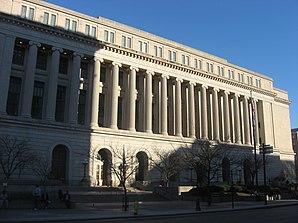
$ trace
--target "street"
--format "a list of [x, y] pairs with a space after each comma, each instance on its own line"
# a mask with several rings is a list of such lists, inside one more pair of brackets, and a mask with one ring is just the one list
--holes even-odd
[[[165, 223], [191, 223], [198, 222], [202, 223], [206, 222], [211, 223], [218, 223], [216, 222], [225, 223], [265, 223], [263, 222], [278, 223], [280, 222], [285, 223], [296, 223], [298, 218], [298, 205], [293, 205], [295, 206], [277, 207], [262, 209], [242, 210], [222, 212], [205, 213], [201, 213], [195, 214], [170, 216], [154, 217], [143, 217], [139, 216], [136, 218], [125, 218], [113, 219], [109, 220], [105, 219], [100, 220], [78, 221], [81, 223], [107, 223], [116, 222], [127, 223], [125, 222], [134, 223], [144, 222]], [[54, 221], [57, 222], [67, 222], [65, 221]]]

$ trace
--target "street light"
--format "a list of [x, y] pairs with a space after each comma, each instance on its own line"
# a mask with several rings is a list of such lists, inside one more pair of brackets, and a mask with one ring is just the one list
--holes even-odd
[[199, 156], [195, 156], [193, 159], [196, 165], [196, 170], [197, 180], [196, 185], [198, 189], [199, 186], [199, 167], [200, 157]]
[[83, 164], [84, 169], [84, 173], [83, 177], [81, 181], [83, 184], [88, 182], [87, 178], [86, 177], [87, 174], [86, 173], [87, 169], [88, 161], [87, 159], [84, 159]]

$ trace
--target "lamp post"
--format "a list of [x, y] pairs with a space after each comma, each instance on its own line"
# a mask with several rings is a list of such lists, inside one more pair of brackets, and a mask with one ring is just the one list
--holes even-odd
[[241, 185], [241, 184], [242, 170], [240, 169], [238, 170], [239, 176], [239, 185]]
[[234, 208], [234, 189], [235, 191], [233, 180], [233, 170], [229, 171], [231, 172], [231, 187], [230, 191], [231, 189], [231, 194], [232, 208]]
[[86, 175], [88, 175], [86, 173], [87, 169], [88, 161], [87, 159], [84, 159], [83, 164], [84, 169], [84, 173], [83, 177], [81, 181], [82, 184], [87, 184], [88, 182]]
[[199, 167], [200, 157], [199, 156], [195, 156], [193, 159], [196, 165], [196, 170], [197, 180], [196, 185], [198, 189], [199, 186]]

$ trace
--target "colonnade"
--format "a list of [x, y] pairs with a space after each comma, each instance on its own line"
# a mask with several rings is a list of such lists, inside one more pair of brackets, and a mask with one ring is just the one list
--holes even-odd
[[[89, 106], [87, 110], [90, 116], [88, 120], [92, 128], [98, 128], [99, 98], [103, 84], [100, 79], [101, 65], [110, 66], [110, 72], [105, 72], [109, 80], [105, 85], [110, 103], [106, 101], [105, 106], [109, 106], [106, 127], [113, 129], [118, 129], [118, 98], [123, 90], [119, 85], [119, 70], [124, 71], [122, 75], [127, 75], [127, 83], [124, 95], [126, 111], [123, 118], [125, 124], [123, 128], [133, 132], [137, 131], [136, 123], [142, 122], [142, 131], [148, 133], [214, 140], [230, 143], [245, 144], [249, 145], [253, 143], [252, 134], [253, 128], [252, 124], [250, 99], [247, 95], [243, 95], [203, 83], [199, 83], [173, 75], [120, 63], [118, 61], [110, 62], [100, 58], [95, 58], [90, 62], [93, 68], [89, 75], [90, 79], [89, 94]], [[30, 41], [28, 47], [28, 57], [25, 68], [25, 73], [23, 81], [24, 93], [20, 109], [20, 116], [30, 119], [38, 49], [42, 44]], [[52, 47], [48, 75], [48, 85], [46, 99], [45, 119], [49, 121], [55, 121], [55, 112], [57, 88], [59, 76], [59, 66], [60, 56], [64, 49]], [[77, 124], [78, 104], [78, 95], [80, 83], [80, 74], [82, 53], [73, 52], [71, 62], [71, 74], [69, 82], [69, 96], [67, 120], [68, 124]], [[7, 99], [9, 80], [7, 69], [12, 67], [2, 65], [0, 74], [1, 88], [0, 112], [4, 115]], [[2, 63], [12, 61], [15, 38], [0, 36], [3, 40], [0, 46], [2, 54], [0, 58]], [[141, 106], [142, 114], [138, 114], [139, 120], [136, 120], [136, 106]], [[137, 76], [142, 83], [137, 86]], [[256, 114], [258, 114], [256, 103], [254, 106]], [[256, 128], [256, 139], [258, 139], [258, 128]], [[153, 81], [156, 86], [153, 88]], [[258, 116], [256, 115], [256, 123]]]

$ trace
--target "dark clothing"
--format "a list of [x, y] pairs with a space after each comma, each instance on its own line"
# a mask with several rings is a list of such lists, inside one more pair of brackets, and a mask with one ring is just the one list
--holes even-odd
[[70, 208], [71, 206], [71, 199], [70, 195], [68, 191], [67, 190], [63, 197], [63, 200], [67, 208]]

